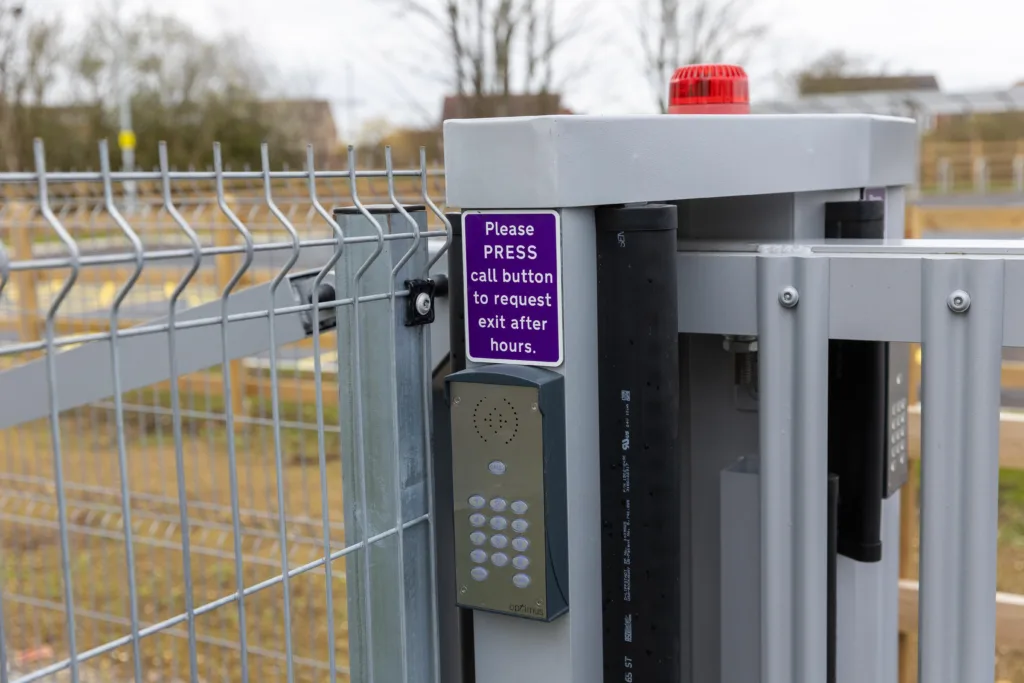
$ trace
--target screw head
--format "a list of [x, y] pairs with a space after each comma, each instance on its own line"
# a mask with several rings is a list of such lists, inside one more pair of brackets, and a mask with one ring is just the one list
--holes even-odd
[[786, 286], [779, 292], [779, 303], [786, 308], [793, 308], [799, 303], [799, 292], [792, 286]]
[[947, 307], [953, 312], [959, 314], [965, 313], [969, 308], [971, 304], [971, 299], [969, 294], [963, 290], [956, 290], [951, 293], [947, 299]]
[[453, 401], [454, 406], [455, 405], [459, 405], [461, 402], [461, 398], [459, 397], [455, 397]]
[[460, 592], [461, 594], [465, 594], [468, 591], [467, 586], [463, 585], [460, 588]]
[[415, 299], [415, 306], [417, 313], [424, 316], [431, 312], [432, 304], [431, 297], [425, 292], [420, 292]]
[[533, 403], [531, 406], [531, 410], [533, 411], [537, 411], [538, 409], [538, 405], [537, 403]]

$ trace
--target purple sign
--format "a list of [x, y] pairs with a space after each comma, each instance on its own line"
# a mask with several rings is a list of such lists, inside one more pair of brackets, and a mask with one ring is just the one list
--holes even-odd
[[463, 216], [463, 259], [465, 282], [465, 304], [468, 360], [478, 362], [556, 366], [562, 364], [563, 346], [561, 292], [561, 245], [559, 216], [556, 211], [466, 211]]

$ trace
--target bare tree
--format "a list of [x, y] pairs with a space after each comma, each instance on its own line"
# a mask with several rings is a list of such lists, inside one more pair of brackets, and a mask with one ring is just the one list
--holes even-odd
[[[441, 78], [459, 98], [469, 103], [507, 100], [514, 95], [553, 95], [565, 83], [556, 81], [557, 64], [566, 46], [583, 32], [586, 25], [581, 11], [566, 21], [556, 21], [555, 0], [397, 0], [404, 11], [425, 21], [440, 39], [445, 65]], [[484, 115], [482, 109], [469, 115]]]
[[885, 64], [876, 64], [868, 58], [839, 49], [834, 49], [822, 54], [793, 75], [793, 84], [797, 95], [818, 94], [835, 91], [841, 91], [849, 87], [848, 79], [853, 77], [870, 78], [887, 76], [887, 68]]
[[130, 86], [132, 111], [139, 142], [137, 161], [142, 168], [156, 165], [157, 140], [168, 140], [173, 165], [208, 164], [214, 139], [222, 142], [225, 161], [258, 160], [260, 141], [274, 142], [277, 162], [300, 163], [304, 151], [293, 126], [282, 125], [284, 117], [292, 119], [301, 114], [301, 107], [271, 107], [262, 98], [268, 94], [268, 70], [248, 43], [229, 34], [208, 39], [177, 18], [152, 12], [121, 18], [108, 9], [94, 14], [82, 32], [66, 40], [59, 20], [32, 15], [30, 0], [0, 0], [0, 167], [14, 170], [31, 167], [33, 136], [47, 139], [48, 160], [53, 168], [88, 167], [96, 165], [96, 140], [117, 135], [118, 78]]
[[59, 19], [39, 18], [30, 15], [26, 4], [18, 0], [0, 0], [0, 156], [5, 167], [11, 170], [19, 165], [19, 140], [24, 137], [24, 130], [30, 115], [29, 108], [37, 109], [44, 104], [59, 75], [63, 55], [62, 28]]
[[640, 0], [638, 7], [638, 24], [642, 55], [642, 68], [661, 113], [668, 112], [668, 90], [671, 77], [676, 68], [683, 65], [726, 61], [744, 63], [767, 34], [767, 26], [751, 18], [751, 0]]

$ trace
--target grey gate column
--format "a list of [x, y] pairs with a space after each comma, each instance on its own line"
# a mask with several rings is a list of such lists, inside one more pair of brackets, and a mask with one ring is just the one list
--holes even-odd
[[[348, 245], [336, 268], [336, 298], [360, 298], [359, 302], [337, 308], [340, 419], [346, 546], [360, 541], [367, 545], [347, 556], [344, 563], [347, 593], [351, 680], [369, 683], [411, 682], [429, 683], [433, 677], [431, 589], [426, 457], [423, 335], [430, 334], [427, 327], [405, 327], [405, 298], [392, 301], [386, 296], [392, 289], [392, 272], [412, 246], [413, 228], [405, 217], [390, 207], [369, 207], [370, 219], [354, 208], [338, 210], [335, 215], [347, 238], [373, 238]], [[421, 277], [427, 264], [427, 242], [425, 238], [395, 277], [394, 289], [402, 292], [404, 280]], [[421, 206], [408, 208], [420, 231], [426, 233], [426, 215]]]

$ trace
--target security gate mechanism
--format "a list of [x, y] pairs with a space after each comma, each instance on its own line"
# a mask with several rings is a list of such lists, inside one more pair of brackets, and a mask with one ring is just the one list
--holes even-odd
[[[905, 186], [913, 181], [917, 130], [910, 120], [871, 116], [749, 116], [743, 71], [700, 67], [683, 72], [672, 90], [672, 112], [715, 115], [598, 118], [583, 116], [457, 121], [445, 123], [448, 204], [462, 208], [466, 346], [472, 370], [448, 378], [452, 410], [457, 603], [472, 608], [477, 683], [595, 683], [810, 683], [896, 680], [899, 489], [907, 479], [908, 343], [922, 341], [920, 275], [926, 247], [902, 243]], [[568, 555], [564, 571], [553, 563], [536, 595], [549, 611], [530, 615], [502, 555], [495, 566], [491, 538], [511, 522], [506, 506], [524, 500], [530, 532], [543, 524], [547, 556]], [[993, 672], [948, 622], [923, 642]], [[531, 411], [548, 373], [564, 391], [565, 411]], [[987, 563], [983, 580], [967, 589], [943, 578], [933, 579], [948, 592], [992, 590]], [[571, 610], [550, 624], [555, 577]], [[952, 544], [936, 541], [931, 552], [949, 564], [961, 562]], [[565, 435], [564, 466], [547, 436]], [[922, 592], [923, 609], [939, 604], [935, 588]], [[551, 367], [527, 376], [509, 364]], [[487, 468], [505, 462], [505, 475]], [[555, 516], [554, 501], [569, 514]]]

